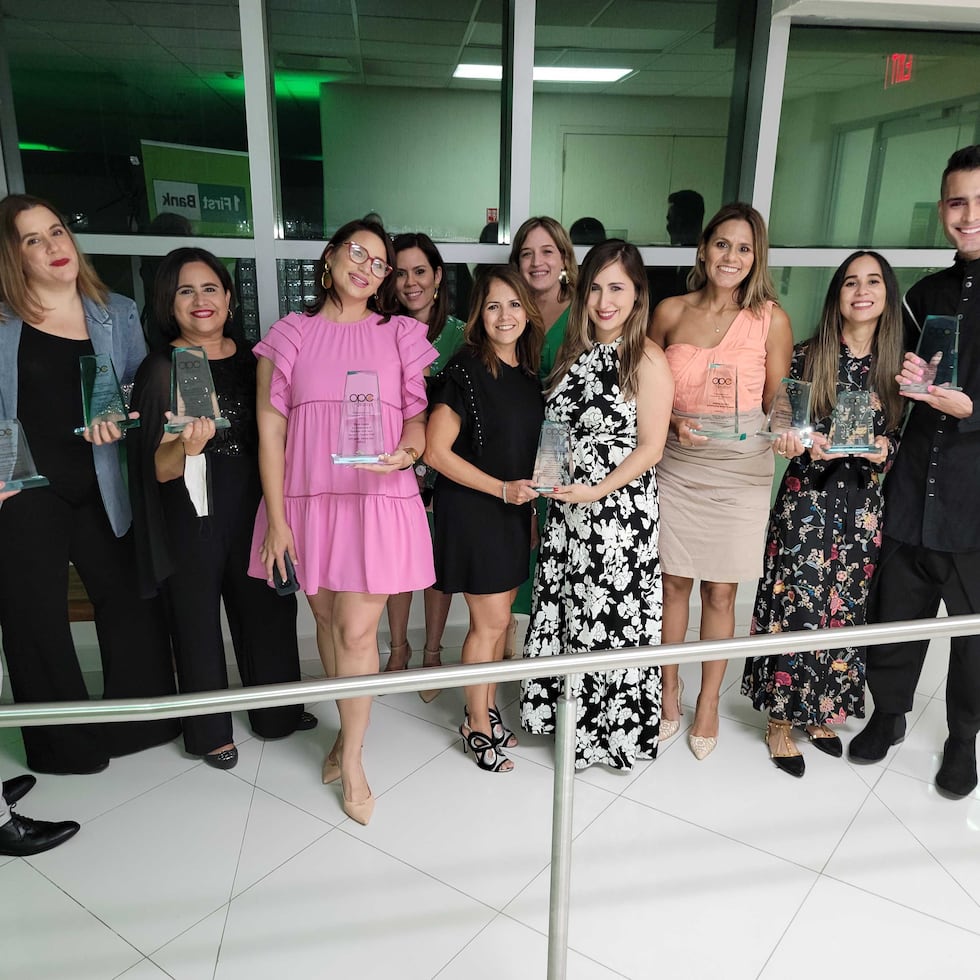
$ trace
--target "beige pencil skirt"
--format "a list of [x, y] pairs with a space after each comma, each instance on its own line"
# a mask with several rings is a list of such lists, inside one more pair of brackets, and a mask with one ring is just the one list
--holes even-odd
[[[757, 579], [762, 574], [765, 534], [769, 516], [774, 460], [770, 442], [750, 434], [744, 441], [713, 440], [694, 448], [682, 447], [672, 432], [656, 470], [660, 509], [660, 557], [663, 573], [695, 579], [728, 583]], [[752, 434], [764, 423], [763, 413], [744, 418], [743, 428]]]

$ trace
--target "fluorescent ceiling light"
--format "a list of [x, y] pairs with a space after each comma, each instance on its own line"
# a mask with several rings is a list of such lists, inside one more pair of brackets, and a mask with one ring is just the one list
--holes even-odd
[[[538, 81], [583, 83], [605, 83], [617, 81], [634, 70], [630, 68], [574, 68], [552, 67], [533, 67], [533, 80]], [[487, 80], [500, 80], [502, 76], [502, 67], [492, 65], [459, 64], [454, 73], [455, 78]]]

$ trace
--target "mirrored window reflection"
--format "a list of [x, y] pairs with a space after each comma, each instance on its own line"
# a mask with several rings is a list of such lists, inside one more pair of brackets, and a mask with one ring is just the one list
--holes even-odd
[[976, 71], [980, 42], [976, 35], [919, 31], [794, 27], [790, 35], [769, 231], [774, 244], [789, 246], [941, 247], [946, 245], [936, 211], [941, 173], [950, 154], [959, 147], [977, 142], [980, 131], [980, 79]]
[[474, 64], [499, 69], [501, 62], [500, 0], [414, 0], [395, 3], [378, 0], [307, 2], [303, 0], [269, 0], [267, 7], [275, 97], [284, 237], [322, 240], [348, 220], [372, 211], [380, 215], [388, 232], [424, 231], [437, 241], [477, 241], [490, 212], [499, 207], [500, 81], [454, 78], [459, 65]]
[[3, 0], [3, 43], [9, 60], [14, 106], [26, 191], [49, 199], [66, 214], [77, 232], [241, 236], [252, 234], [238, 4], [235, 0], [182, 4], [136, 0]]
[[[600, 221], [609, 237], [622, 237], [638, 244], [692, 244], [700, 230], [701, 218], [688, 215], [682, 223], [668, 227], [668, 196], [677, 191], [701, 197], [697, 213], [711, 215], [723, 204], [727, 138], [738, 34], [746, 28], [734, 16], [742, 5], [691, 0], [687, 2], [596, 0], [538, 0], [536, 11], [531, 211], [557, 217], [567, 229], [584, 216]], [[586, 71], [618, 70], [623, 76], [613, 81], [589, 81]], [[571, 80], [549, 81], [556, 69], [574, 70]]]

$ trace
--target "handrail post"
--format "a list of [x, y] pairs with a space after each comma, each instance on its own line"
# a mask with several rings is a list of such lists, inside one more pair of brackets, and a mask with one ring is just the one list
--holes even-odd
[[549, 917], [547, 979], [552, 980], [564, 980], [566, 972], [570, 894], [574, 773], [577, 701], [571, 694], [572, 679], [578, 675], [565, 675], [563, 695], [556, 700], [556, 717], [554, 789]]

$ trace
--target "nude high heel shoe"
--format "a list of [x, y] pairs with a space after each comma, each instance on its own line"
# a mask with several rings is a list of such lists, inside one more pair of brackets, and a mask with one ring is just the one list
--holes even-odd
[[372, 793], [365, 801], [356, 803], [343, 797], [343, 808], [347, 816], [364, 826], [368, 824], [374, 811], [375, 803], [375, 799]]
[[322, 772], [322, 783], [325, 785], [330, 784], [340, 778], [341, 772], [339, 760], [339, 755], [342, 748], [342, 734], [338, 736], [333, 748], [324, 761]]
[[684, 682], [682, 678], [678, 679], [677, 708], [679, 717], [676, 719], [661, 719], [660, 727], [659, 740], [664, 741], [672, 737], [679, 731], [680, 725], [680, 719], [683, 715], [682, 706], [681, 702], [684, 688]]

